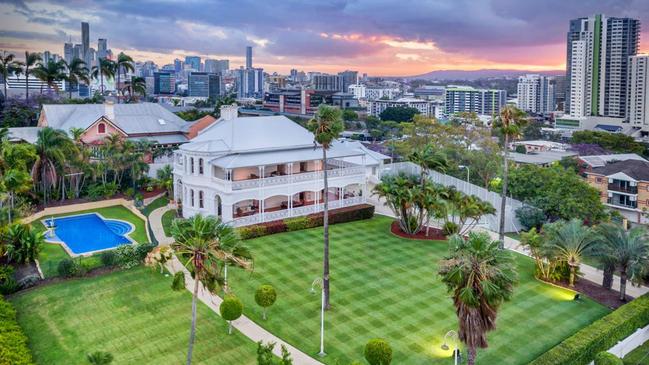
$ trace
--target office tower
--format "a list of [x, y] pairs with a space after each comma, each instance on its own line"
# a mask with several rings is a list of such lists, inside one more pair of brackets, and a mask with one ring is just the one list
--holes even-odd
[[552, 78], [536, 74], [529, 74], [524, 76], [520, 76], [517, 87], [517, 92], [518, 108], [525, 111], [533, 113], [542, 114], [548, 113], [555, 110], [555, 86]]
[[356, 71], [351, 71], [348, 70], [341, 72], [338, 74], [341, 78], [342, 86], [342, 91], [346, 93], [350, 85], [357, 84], [358, 82], [358, 72]]
[[298, 71], [297, 69], [291, 69], [290, 72], [290, 77], [291, 81], [297, 81], [297, 77]]
[[214, 73], [200, 72], [190, 72], [188, 79], [188, 96], [193, 97], [199, 97], [216, 98], [220, 96], [222, 88], [221, 85], [221, 76]]
[[67, 63], [69, 63], [72, 61], [73, 57], [73, 44], [71, 43], [64, 43], [64, 58]]
[[216, 72], [222, 74], [228, 71], [229, 69], [229, 60], [225, 59], [221, 60], [217, 60], [217, 68]]
[[89, 32], [89, 23], [85, 22], [81, 22], [81, 39], [82, 43], [81, 58], [87, 63], [85, 64], [90, 64], [90, 60], [88, 58], [88, 54], [90, 46], [90, 44], [89, 39], [90, 41]]
[[476, 89], [472, 87], [464, 86], [457, 86], [449, 85], [446, 90], [445, 99], [445, 112], [448, 116], [461, 112], [474, 112], [480, 115], [487, 115], [491, 116], [499, 114], [502, 107], [506, 104], [507, 94], [505, 90], [487, 89]]
[[263, 95], [264, 77], [262, 68], [245, 68], [241, 67], [238, 71], [237, 80], [237, 96], [240, 98], [261, 98]]
[[571, 20], [570, 27], [567, 37], [568, 42], [567, 49], [567, 75], [570, 85], [568, 95], [570, 104], [569, 111], [571, 117], [601, 116], [622, 118], [626, 116], [628, 105], [628, 87], [629, 57], [637, 54], [640, 24], [638, 20], [629, 18], [615, 18], [602, 15], [596, 15], [591, 17]]
[[101, 38], [99, 38], [98, 41], [97, 55], [97, 59], [103, 59], [107, 57], [107, 53], [108, 49], [107, 44], [107, 39]]
[[50, 63], [49, 62], [51, 58], [51, 54], [50, 51], [44, 51], [43, 53], [42, 60], [44, 64]]
[[628, 115], [629, 123], [642, 129], [643, 136], [646, 136], [649, 132], [649, 55], [639, 55], [630, 57], [629, 90], [629, 106]]
[[177, 58], [175, 59], [174, 60], [174, 69], [177, 74], [181, 72], [182, 71], [184, 66], [184, 62], [181, 60]]
[[204, 63], [204, 72], [209, 73], [218, 73], [218, 60], [210, 59], [206, 59]]
[[153, 93], [156, 95], [169, 95], [174, 94], [175, 90], [175, 77], [173, 72], [153, 72]]
[[246, 68], [252, 68], [252, 48], [251, 46], [247, 46], [246, 49]]
[[339, 75], [313, 75], [312, 80], [314, 90], [319, 91], [326, 91], [343, 92], [343, 78]]
[[566, 111], [567, 107], [566, 108], [567, 93], [569, 86], [569, 84], [564, 74], [560, 76], [554, 76], [554, 81], [555, 103], [555, 109], [561, 111]]
[[185, 61], [185, 65], [189, 66], [191, 70], [199, 72], [201, 68], [201, 57], [197, 56], [186, 56]]
[[75, 44], [73, 48], [73, 55], [72, 59], [74, 59], [78, 58], [83, 59], [83, 52], [82, 45], [80, 44]]

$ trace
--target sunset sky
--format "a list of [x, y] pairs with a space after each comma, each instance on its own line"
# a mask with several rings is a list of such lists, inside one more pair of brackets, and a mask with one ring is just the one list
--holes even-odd
[[[0, 0], [0, 49], [21, 54], [25, 50], [63, 54], [63, 42], [71, 36], [74, 43], [80, 43], [80, 21], [89, 21], [91, 46], [97, 49], [97, 38], [107, 38], [112, 51], [124, 51], [139, 61], [152, 60], [161, 66], [185, 55], [230, 59], [232, 69], [243, 63], [246, 45], [254, 45], [254, 64], [269, 71], [285, 73], [292, 68], [308, 71], [335, 72], [350, 68], [373, 75], [417, 75], [434, 70], [495, 68], [502, 69], [547, 70], [563, 69], [565, 62], [565, 37], [569, 19], [599, 13], [611, 16], [628, 16], [640, 19], [643, 24], [649, 24], [649, 0], [433, 0], [429, 1], [353, 0], [284, 1], [132, 0], [94, 1], [88, 0], [40, 1]], [[642, 26], [641, 51], [649, 51], [649, 26]]]

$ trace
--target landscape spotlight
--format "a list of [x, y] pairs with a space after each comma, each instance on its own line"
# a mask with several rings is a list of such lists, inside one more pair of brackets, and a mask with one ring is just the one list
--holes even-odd
[[575, 301], [579, 301], [581, 300], [581, 296], [580, 293], [579, 293], [575, 294], [575, 295], [573, 299]]

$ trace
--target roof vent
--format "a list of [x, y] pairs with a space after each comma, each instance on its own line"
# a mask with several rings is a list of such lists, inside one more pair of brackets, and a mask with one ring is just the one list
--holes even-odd
[[166, 123], [164, 119], [160, 118], [159, 117], [158, 122], [160, 125], [166, 125]]

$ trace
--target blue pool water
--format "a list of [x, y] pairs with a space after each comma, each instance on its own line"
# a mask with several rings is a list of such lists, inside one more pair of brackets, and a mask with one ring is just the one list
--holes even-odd
[[[123, 244], [129, 244], [132, 242], [124, 236], [133, 229], [128, 223], [117, 220], [104, 220], [98, 214], [91, 213], [75, 216], [54, 218], [55, 232], [56, 238], [67, 246], [72, 253], [77, 254], [82, 254], [94, 251], [113, 248]], [[50, 217], [42, 221], [48, 227], [51, 222]]]

